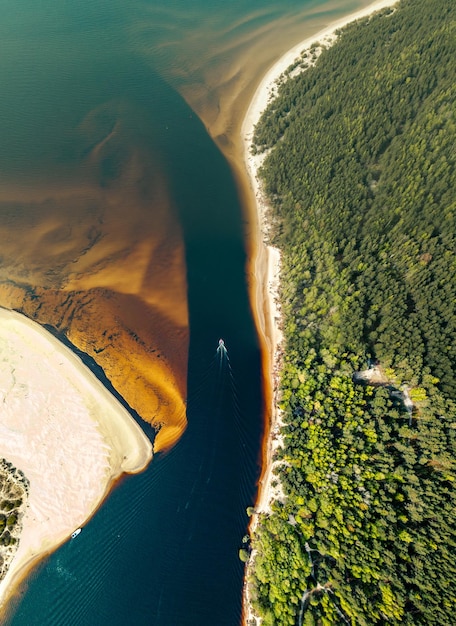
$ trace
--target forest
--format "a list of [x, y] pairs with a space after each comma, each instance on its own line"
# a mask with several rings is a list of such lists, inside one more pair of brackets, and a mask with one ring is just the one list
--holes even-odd
[[249, 584], [254, 608], [264, 626], [401, 624], [429, 626], [453, 624], [456, 595], [456, 455], [456, 242], [456, 4], [450, 0], [403, 0], [397, 5], [343, 28], [336, 43], [322, 53], [314, 65], [284, 81], [255, 130], [253, 151], [268, 154], [260, 173], [269, 201], [270, 242], [282, 252], [281, 305], [284, 340], [280, 392], [283, 447], [275, 454], [275, 480], [281, 482], [284, 498], [273, 503], [271, 514], [260, 513], [250, 544]]

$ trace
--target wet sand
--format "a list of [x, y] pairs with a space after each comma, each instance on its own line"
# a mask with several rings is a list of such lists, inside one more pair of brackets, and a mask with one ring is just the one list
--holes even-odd
[[[20, 312], [43, 325], [49, 325], [94, 359], [123, 398], [143, 419], [161, 429], [155, 441], [156, 451], [170, 447], [185, 430], [188, 341], [187, 293], [184, 244], [167, 178], [159, 162], [160, 156], [142, 137], [150, 125], [139, 117], [130, 122], [133, 112], [125, 108], [111, 111], [113, 128], [106, 129], [96, 116], [107, 112], [101, 106], [101, 112], [95, 109], [88, 113], [78, 129], [73, 143], [89, 143], [84, 155], [69, 174], [62, 172], [59, 164], [45, 164], [39, 180], [31, 174], [0, 185], [0, 238], [2, 242], [2, 262], [0, 270], [0, 305]], [[119, 164], [114, 175], [107, 181], [103, 171], [104, 163], [118, 160]]]
[[[280, 280], [280, 251], [268, 244], [268, 205], [261, 188], [258, 172], [264, 159], [263, 155], [252, 155], [250, 151], [255, 126], [277, 90], [277, 82], [289, 66], [314, 44], [318, 42], [327, 47], [337, 40], [336, 31], [353, 21], [395, 4], [398, 0], [378, 0], [371, 5], [337, 21], [298, 44], [284, 54], [265, 75], [258, 88], [247, 111], [242, 127], [242, 136], [244, 143], [244, 157], [256, 211], [258, 251], [254, 258], [255, 294], [254, 298], [261, 331], [268, 349], [268, 366], [266, 371], [270, 373], [271, 386], [275, 391], [278, 383], [277, 376], [279, 350], [282, 338], [279, 296]], [[263, 511], [269, 499], [268, 492], [263, 479], [263, 488], [260, 492], [258, 508]], [[274, 402], [270, 410], [272, 417], [278, 412]], [[273, 377], [270, 372], [275, 372]]]
[[[262, 78], [281, 56], [293, 46], [301, 46], [304, 39], [322, 31], [333, 23], [343, 23], [347, 11], [366, 10], [370, 0], [325, 0], [314, 4], [292, 5], [286, 10], [271, 3], [264, 7], [252, 7], [250, 11], [246, 8], [242, 17], [230, 11], [229, 5], [218, 7], [217, 12], [206, 13], [195, 24], [186, 10], [173, 12], [172, 17], [178, 24], [187, 20], [194, 25], [192, 29], [173, 27], [169, 14], [166, 19], [161, 15], [153, 15], [154, 21], [162, 22], [164, 33], [170, 33], [177, 29], [179, 35], [172, 42], [164, 41], [161, 56], [154, 47], [151, 62], [183, 96], [207, 127], [209, 133], [226, 156], [241, 164], [243, 148], [241, 138], [241, 128], [245, 114]], [[141, 51], [146, 57], [150, 54], [145, 46]], [[175, 62], [172, 66], [168, 65], [171, 54]], [[145, 19], [143, 29], [151, 28]]]
[[[72, 343], [95, 359], [124, 399], [144, 418], [161, 428], [155, 442], [155, 450], [169, 448], [185, 430], [185, 403], [188, 338], [184, 250], [165, 177], [159, 167], [160, 155], [152, 155], [142, 148], [141, 128], [132, 127], [128, 116], [120, 106], [119, 111], [93, 109], [77, 128], [77, 145], [84, 155], [78, 175], [63, 184], [19, 181], [3, 185], [0, 201], [4, 205], [0, 235], [4, 243], [2, 269], [0, 276], [0, 305], [20, 310], [41, 324], [48, 324], [68, 336]], [[308, 23], [309, 14], [272, 20], [235, 38], [225, 24], [208, 30], [219, 45], [211, 58], [194, 54], [190, 72], [183, 63], [181, 92], [202, 118], [214, 138], [237, 168], [244, 168], [240, 128], [244, 113], [260, 77], [287, 44], [275, 34], [283, 28], [287, 42], [302, 40], [301, 27], [306, 35], [325, 25], [324, 11]], [[272, 360], [280, 335], [274, 336], [278, 315], [273, 298], [263, 287], [269, 283], [277, 285], [277, 255], [261, 246], [254, 216], [249, 224], [251, 248], [258, 247], [250, 281], [256, 294], [253, 300], [264, 341], [269, 343], [265, 357], [265, 373], [272, 372]], [[108, 161], [122, 164], [116, 178], [107, 180], [102, 166]], [[329, 13], [344, 6], [344, 0], [334, 0], [324, 5]], [[244, 170], [240, 186], [252, 206], [252, 191], [246, 190]], [[109, 473], [109, 464], [100, 457], [98, 471]], [[271, 389], [265, 393], [267, 406], [273, 407]], [[103, 119], [106, 114], [111, 121], [106, 131]], [[230, 58], [225, 68], [224, 55]]]
[[[353, 21], [395, 4], [398, 0], [378, 0], [367, 7], [338, 20], [292, 47], [268, 70], [257, 89], [244, 118], [241, 133], [244, 144], [244, 158], [250, 184], [250, 190], [254, 198], [255, 215], [250, 221], [258, 226], [252, 228], [256, 248], [253, 255], [253, 266], [252, 295], [260, 333], [266, 349], [264, 364], [266, 392], [266, 426], [263, 447], [263, 462], [258, 497], [249, 532], [254, 533], [259, 513], [268, 513], [272, 501], [281, 497], [280, 485], [274, 488], [271, 483], [273, 478], [274, 451], [283, 445], [279, 430], [282, 424], [281, 412], [278, 406], [279, 381], [282, 347], [281, 315], [279, 299], [281, 252], [269, 244], [268, 233], [270, 226], [268, 219], [268, 205], [261, 188], [258, 172], [265, 157], [261, 155], [251, 155], [251, 148], [254, 129], [265, 109], [277, 91], [277, 83], [287, 68], [315, 43], [328, 47], [337, 40], [336, 31]], [[254, 615], [249, 597], [249, 588], [246, 582], [243, 622], [249, 626], [259, 624], [260, 620]]]
[[123, 473], [135, 473], [144, 470], [152, 458], [152, 445], [131, 416], [86, 367], [74, 353], [37, 324], [17, 313], [0, 309], [0, 392], [2, 399], [2, 410], [0, 416], [0, 444], [1, 456], [23, 473], [30, 484], [27, 504], [22, 521], [22, 530], [17, 551], [6, 575], [0, 584], [0, 607], [34, 563], [68, 539], [74, 530], [84, 525], [103, 501], [115, 479]]

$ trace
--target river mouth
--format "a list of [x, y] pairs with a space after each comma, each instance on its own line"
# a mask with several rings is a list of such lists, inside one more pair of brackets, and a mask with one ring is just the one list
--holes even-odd
[[[5, 89], [0, 98], [0, 236], [2, 243], [0, 303], [54, 328], [98, 363], [119, 394], [140, 417], [160, 427], [155, 459], [144, 474], [123, 480], [79, 536], [50, 557], [28, 578], [8, 620], [13, 625], [108, 624], [239, 624], [244, 567], [237, 557], [248, 522], [246, 508], [254, 504], [259, 473], [264, 409], [261, 349], [253, 313], [251, 256], [254, 227], [249, 215], [247, 187], [237, 177], [243, 166], [239, 133], [242, 117], [260, 74], [287, 45], [284, 35], [275, 40], [279, 24], [297, 41], [303, 13], [286, 14], [275, 1], [253, 9], [219, 6], [209, 20], [208, 3], [202, 1], [190, 11], [174, 1], [169, 9], [154, 3], [127, 9], [121, 1], [76, 2], [62, 8], [50, 0], [41, 5], [24, 0], [18, 10], [11, 5], [5, 20], [0, 72]], [[219, 338], [224, 339], [230, 363], [216, 358]], [[314, 1], [315, 20], [325, 20], [327, 13]], [[337, 12], [347, 3], [340, 1], [324, 5]]]
[[[87, 624], [100, 623], [171, 624], [237, 623], [241, 620], [243, 567], [237, 555], [249, 521], [245, 510], [254, 502], [258, 475], [262, 417], [260, 352], [245, 277], [247, 259], [240, 201], [230, 166], [186, 102], [147, 68], [131, 67], [124, 59], [124, 72], [108, 84], [99, 105], [91, 86], [84, 96], [78, 83], [78, 107], [90, 110], [76, 127], [76, 138], [65, 136], [66, 161], [51, 168], [54, 156], [36, 161], [29, 171], [16, 166], [4, 191], [2, 235], [6, 243], [0, 295], [6, 304], [65, 334], [74, 346], [94, 358], [121, 397], [140, 415], [162, 426], [155, 441], [156, 456], [144, 474], [121, 480], [104, 505], [84, 527], [83, 532], [44, 561], [23, 584], [22, 595], [13, 602], [8, 620], [12, 624]], [[103, 104], [112, 92], [129, 95], [128, 107], [117, 94], [115, 104]], [[216, 351], [223, 337], [229, 359], [221, 362]], [[28, 235], [27, 245], [14, 254], [21, 231]], [[164, 420], [185, 414], [185, 427]], [[15, 146], [24, 164], [31, 155]], [[162, 434], [171, 432], [171, 438], [159, 440]], [[100, 80], [105, 72], [93, 70]], [[61, 136], [53, 144], [62, 146]]]

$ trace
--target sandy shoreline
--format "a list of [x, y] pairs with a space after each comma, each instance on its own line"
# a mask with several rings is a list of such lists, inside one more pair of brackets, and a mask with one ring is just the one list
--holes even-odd
[[33, 563], [68, 539], [75, 529], [84, 525], [102, 502], [114, 480], [121, 474], [143, 471], [153, 456], [151, 443], [130, 415], [73, 352], [36, 323], [17, 313], [0, 308], [0, 397], [2, 401], [0, 416], [0, 455], [22, 472], [30, 483], [28, 500], [23, 518], [19, 546], [6, 575], [0, 584], [0, 608], [4, 604]]
[[[255, 127], [269, 103], [276, 93], [278, 81], [285, 71], [306, 51], [316, 42], [328, 47], [337, 40], [336, 31], [351, 22], [396, 4], [399, 0], [378, 0], [360, 10], [334, 22], [291, 48], [268, 70], [256, 91], [245, 116], [242, 126], [242, 137], [244, 144], [244, 159], [252, 190], [255, 198], [258, 236], [258, 249], [254, 260], [255, 296], [259, 326], [268, 350], [265, 375], [270, 381], [271, 394], [267, 401], [266, 413], [269, 419], [265, 432], [262, 475], [260, 481], [258, 498], [255, 507], [256, 513], [269, 512], [271, 500], [280, 496], [280, 490], [271, 486], [274, 450], [283, 444], [279, 434], [281, 423], [280, 410], [277, 403], [282, 337], [279, 299], [281, 256], [279, 250], [268, 244], [268, 207], [258, 177], [258, 171], [265, 157], [261, 155], [252, 155], [250, 151]], [[243, 621], [247, 626], [256, 625], [261, 622], [253, 613], [249, 596], [249, 589], [246, 583], [245, 588]], [[253, 515], [249, 533], [253, 534], [257, 521], [257, 515]]]

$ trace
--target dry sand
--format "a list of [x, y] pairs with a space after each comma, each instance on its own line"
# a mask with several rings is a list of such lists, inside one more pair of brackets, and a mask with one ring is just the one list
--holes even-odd
[[[281, 256], [279, 250], [268, 244], [268, 208], [258, 177], [258, 170], [264, 160], [264, 155], [251, 155], [251, 148], [254, 129], [270, 101], [276, 96], [278, 82], [286, 70], [306, 51], [314, 44], [318, 43], [326, 47], [332, 45], [337, 38], [336, 31], [353, 21], [367, 16], [379, 10], [395, 5], [398, 0], [378, 0], [372, 4], [333, 23], [324, 29], [307, 38], [284, 54], [268, 71], [257, 89], [245, 116], [242, 127], [246, 165], [251, 187], [255, 197], [259, 237], [258, 249], [255, 260], [256, 293], [255, 297], [259, 326], [268, 349], [268, 358], [265, 375], [270, 381], [270, 406], [266, 408], [269, 419], [265, 432], [265, 437], [262, 476], [260, 481], [258, 497], [255, 508], [256, 513], [269, 512], [271, 501], [281, 497], [280, 484], [275, 489], [271, 483], [274, 476], [272, 470], [274, 466], [273, 458], [274, 452], [283, 443], [280, 436], [281, 412], [278, 406], [278, 389], [282, 339], [279, 297]], [[259, 624], [260, 620], [253, 613], [249, 596], [249, 589], [246, 583], [243, 622], [249, 626]], [[258, 516], [254, 514], [250, 528], [251, 535], [254, 532]]]
[[0, 455], [22, 471], [30, 483], [28, 504], [23, 519], [23, 526], [18, 549], [6, 576], [0, 584], [0, 607], [12, 592], [31, 564], [69, 538], [75, 529], [84, 525], [101, 503], [113, 481], [123, 472], [132, 473], [144, 470], [153, 456], [151, 443], [130, 415], [74, 353], [36, 323], [17, 313], [0, 309]]

